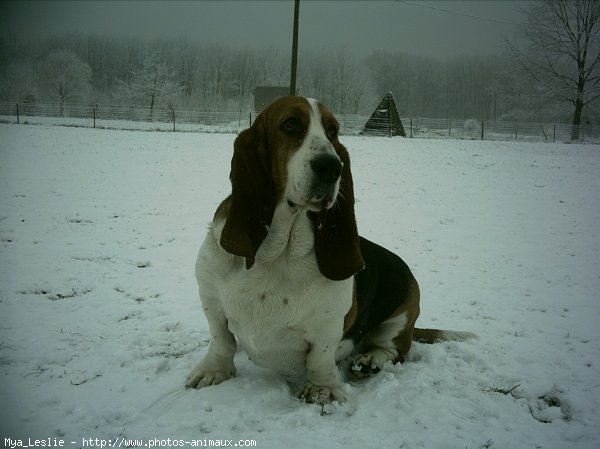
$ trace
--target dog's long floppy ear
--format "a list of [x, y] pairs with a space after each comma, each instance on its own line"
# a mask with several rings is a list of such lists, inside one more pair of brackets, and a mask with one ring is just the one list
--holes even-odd
[[228, 252], [246, 258], [246, 266], [248, 270], [253, 265], [256, 253], [266, 236], [273, 217], [275, 205], [275, 189], [270, 167], [264, 118], [261, 113], [250, 128], [239, 134], [234, 143], [234, 153], [231, 163], [231, 170], [230, 177], [232, 189], [229, 212], [221, 235], [220, 244]]
[[358, 234], [354, 210], [354, 198], [353, 185], [348, 152], [342, 145], [336, 142], [334, 145], [337, 153], [343, 164], [339, 194], [335, 205], [330, 210], [324, 210], [313, 216], [315, 239], [315, 251], [320, 272], [327, 278], [333, 280], [341, 280], [349, 278], [364, 268], [364, 262], [360, 251]]

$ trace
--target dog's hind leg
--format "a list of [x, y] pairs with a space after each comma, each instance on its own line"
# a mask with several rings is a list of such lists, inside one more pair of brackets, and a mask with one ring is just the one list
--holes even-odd
[[391, 317], [381, 323], [370, 332], [358, 346], [359, 355], [354, 360], [351, 366], [352, 371], [358, 375], [367, 375], [378, 372], [388, 360], [394, 363], [403, 362], [412, 344], [414, 327], [419, 314], [419, 304], [420, 294], [418, 285], [414, 277], [408, 289], [406, 298], [394, 312]]

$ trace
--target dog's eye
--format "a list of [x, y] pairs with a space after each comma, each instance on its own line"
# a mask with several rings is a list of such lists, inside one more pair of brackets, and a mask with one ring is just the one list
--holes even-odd
[[299, 121], [295, 118], [289, 118], [282, 124], [282, 128], [286, 133], [291, 134], [296, 132], [299, 130], [301, 126]]
[[326, 131], [327, 138], [330, 140], [332, 140], [336, 138], [338, 133], [338, 131], [337, 127], [332, 125], [333, 126], [328, 127]]

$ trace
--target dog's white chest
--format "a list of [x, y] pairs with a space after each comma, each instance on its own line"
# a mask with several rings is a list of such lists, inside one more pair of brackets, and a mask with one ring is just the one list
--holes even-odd
[[313, 275], [308, 279], [287, 276], [288, 270], [281, 261], [266, 263], [257, 262], [249, 271], [244, 269], [229, 276], [223, 287], [221, 298], [223, 310], [228, 320], [228, 327], [253, 362], [286, 375], [299, 375], [304, 372], [306, 354], [308, 350], [312, 331], [311, 318], [314, 314], [321, 313], [326, 306], [321, 300], [320, 290], [324, 281]]

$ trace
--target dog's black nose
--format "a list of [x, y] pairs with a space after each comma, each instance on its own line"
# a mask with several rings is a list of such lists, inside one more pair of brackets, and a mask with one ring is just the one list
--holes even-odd
[[332, 183], [338, 180], [342, 172], [342, 163], [338, 156], [333, 154], [326, 154], [324, 155], [320, 155], [311, 160], [310, 163], [311, 168], [318, 177], [320, 181]]

